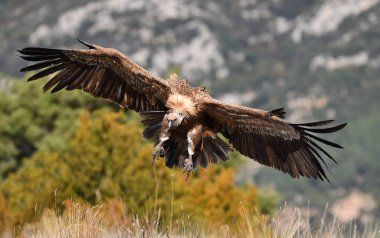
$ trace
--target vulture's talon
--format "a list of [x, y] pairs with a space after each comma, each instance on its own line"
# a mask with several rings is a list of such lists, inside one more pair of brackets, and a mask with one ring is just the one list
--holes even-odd
[[159, 151], [159, 157], [163, 158], [165, 156], [165, 152], [164, 148], [160, 148], [162, 149]]
[[152, 166], [153, 166], [155, 161], [159, 159], [159, 158], [164, 156], [165, 154], [164, 148], [160, 146], [161, 147], [157, 147], [157, 145], [154, 149], [154, 152], [152, 154]]
[[184, 172], [188, 174], [194, 170], [192, 159], [186, 159], [184, 162]]

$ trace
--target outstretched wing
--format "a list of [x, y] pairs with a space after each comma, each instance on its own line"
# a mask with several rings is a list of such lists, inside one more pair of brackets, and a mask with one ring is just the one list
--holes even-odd
[[314, 178], [329, 181], [320, 162], [323, 162], [327, 166], [320, 153], [335, 161], [329, 154], [316, 143], [316, 141], [338, 148], [343, 148], [334, 143], [318, 137], [310, 132], [315, 133], [330, 133], [335, 132], [344, 128], [346, 124], [343, 124], [328, 128], [318, 128], [321, 126], [331, 123], [332, 120], [301, 124], [292, 124], [284, 120], [285, 111], [281, 108], [270, 112], [226, 103], [210, 98], [205, 98], [206, 110], [209, 126], [215, 130], [223, 134], [240, 153], [253, 159], [260, 163], [274, 168], [289, 174], [294, 178], [298, 178], [301, 176]]
[[22, 54], [20, 57], [29, 61], [42, 61], [21, 69], [21, 72], [38, 70], [42, 70], [29, 78], [28, 81], [39, 79], [52, 74], [57, 73], [53, 78], [51, 78], [43, 88], [46, 91], [52, 88], [51, 92], [54, 93], [64, 88], [67, 90], [79, 89], [89, 93], [96, 97], [100, 97], [105, 98], [127, 108], [137, 111], [150, 111], [165, 110], [165, 102], [167, 98], [168, 86], [167, 82], [153, 75], [135, 63], [117, 50], [88, 44], [79, 40], [80, 42], [89, 47], [89, 49], [67, 49], [25, 48], [18, 51]]

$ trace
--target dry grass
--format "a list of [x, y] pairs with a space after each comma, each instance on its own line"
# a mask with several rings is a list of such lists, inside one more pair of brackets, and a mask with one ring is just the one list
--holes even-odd
[[147, 218], [131, 217], [127, 217], [123, 212], [123, 208], [117, 204], [113, 206], [104, 207], [98, 206], [92, 207], [75, 203], [71, 203], [65, 213], [61, 216], [57, 216], [55, 212], [50, 210], [45, 211], [38, 223], [28, 225], [23, 228], [22, 237], [29, 238], [81, 238], [85, 237], [98, 238], [155, 237], [251, 237], [296, 238], [327, 238], [338, 237], [361, 238], [359, 237], [371, 238], [380, 237], [380, 230], [376, 228], [368, 229], [360, 233], [355, 226], [344, 226], [340, 224], [335, 220], [328, 222], [325, 216], [321, 219], [320, 226], [313, 230], [307, 217], [303, 216], [297, 208], [286, 207], [282, 209], [272, 218], [270, 222], [266, 223], [254, 216], [252, 217], [243, 210], [242, 214], [245, 222], [239, 225], [238, 230], [228, 225], [216, 227], [203, 228], [201, 224], [197, 224], [186, 219], [173, 221], [171, 227], [163, 227], [157, 222], [158, 218], [152, 221]]
[[380, 237], [380, 230], [378, 227], [366, 228], [360, 232], [356, 225], [351, 224], [347, 225], [344, 225], [338, 222], [335, 218], [331, 219], [326, 217], [327, 207], [323, 216], [320, 220], [318, 225], [312, 226], [308, 216], [303, 215], [297, 207], [286, 207], [279, 210], [279, 211], [272, 219], [271, 226], [274, 235], [271, 237], [299, 238], [373, 238]]
[[[44, 212], [39, 222], [27, 225], [23, 228], [22, 237], [29, 238], [84, 238], [88, 237], [95, 238], [116, 238], [137, 237], [200, 237], [200, 228], [194, 224], [186, 223], [173, 222], [172, 230], [160, 227], [159, 223], [155, 221], [150, 221], [146, 218], [132, 217], [127, 217], [126, 214], [121, 214], [119, 204], [115, 204], [111, 207], [107, 207], [97, 206], [93, 207], [71, 202], [63, 215], [59, 216], [52, 210], [48, 210]], [[177, 234], [171, 236], [170, 233]]]

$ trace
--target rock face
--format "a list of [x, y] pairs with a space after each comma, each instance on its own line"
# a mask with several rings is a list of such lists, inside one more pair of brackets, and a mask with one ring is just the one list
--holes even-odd
[[[344, 44], [362, 32], [372, 28], [378, 23], [376, 12], [379, 0], [364, 0], [359, 2], [352, 0], [326, 1], [307, 1], [293, 0], [290, 4], [277, 1], [242, 0], [238, 1], [188, 1], [170, 0], [165, 2], [154, 0], [67, 1], [63, 3], [54, 3], [44, 0], [30, 0], [18, 4], [13, 1], [3, 1], [1, 8], [0, 26], [2, 30], [0, 36], [1, 54], [0, 70], [7, 73], [15, 74], [17, 70], [17, 63], [13, 50], [25, 45], [60, 46], [78, 46], [73, 40], [78, 37], [97, 43], [120, 49], [154, 72], [161, 74], [171, 67], [180, 66], [183, 74], [191, 78], [202, 80], [206, 78], [210, 80], [225, 79], [232, 73], [249, 71], [260, 58], [261, 54], [274, 54], [268, 45], [280, 46], [276, 50], [280, 50], [284, 43], [300, 49], [309, 47], [307, 41], [327, 37], [329, 43]], [[321, 48], [316, 52], [310, 50], [314, 60], [310, 61], [312, 69], [320, 66], [336, 69], [322, 63], [332, 59], [324, 57], [325, 49]], [[354, 18], [360, 20], [360, 24], [346, 29], [345, 23]], [[349, 55], [339, 55], [340, 59], [358, 54], [362, 56], [367, 52], [359, 51]], [[357, 64], [366, 64], [371, 57], [361, 58]], [[306, 61], [311, 59], [302, 55]], [[289, 54], [297, 54], [297, 51]], [[251, 58], [257, 56], [257, 60]]]
[[[369, 176], [377, 176], [380, 164], [375, 162], [380, 152], [376, 137], [380, 132], [379, 96], [380, 54], [380, 0], [312, 0], [308, 1], [300, 0], [283, 1], [275, 0], [239, 0], [235, 1], [219, 0], [202, 1], [198, 0], [117, 0], [101, 1], [77, 0], [59, 1], [37, 0], [5, 0], [0, 2], [0, 72], [21, 76], [18, 70], [23, 63], [17, 56], [15, 50], [30, 45], [46, 47], [80, 47], [74, 38], [79, 38], [89, 42], [119, 49], [136, 61], [156, 74], [164, 76], [169, 69], [180, 71], [182, 75], [197, 84], [203, 84], [215, 96], [237, 103], [269, 109], [285, 106], [288, 110], [288, 118], [295, 122], [336, 117], [342, 121], [348, 121], [349, 125], [342, 135], [333, 139], [347, 148], [335, 156], [339, 164], [331, 169], [333, 185], [329, 187], [303, 180], [304, 187], [282, 175], [271, 174], [270, 170], [262, 169], [254, 175], [247, 173], [246, 178], [254, 178], [259, 185], [273, 183], [287, 201], [301, 201], [299, 205], [304, 205], [308, 199], [322, 207], [336, 195], [318, 196], [315, 191], [331, 194], [330, 188], [344, 186], [363, 188], [363, 192], [372, 194], [379, 205], [380, 191], [372, 188], [380, 185], [365, 179]], [[295, 199], [295, 194], [301, 194], [300, 199]], [[380, 216], [379, 208], [373, 212]]]
[[359, 219], [362, 223], [367, 224], [372, 224], [375, 220], [373, 215], [371, 213], [377, 206], [376, 202], [372, 195], [361, 192], [357, 190], [353, 190], [349, 195], [343, 198], [336, 201], [333, 205], [331, 210], [332, 214], [342, 222], [349, 222], [353, 220], [357, 220]]

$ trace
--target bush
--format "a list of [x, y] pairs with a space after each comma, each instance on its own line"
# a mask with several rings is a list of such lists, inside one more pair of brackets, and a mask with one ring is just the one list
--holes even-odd
[[0, 193], [0, 231], [6, 230], [5, 229], [6, 221], [6, 217], [5, 217], [7, 213], [6, 208], [5, 199], [2, 193]]
[[[83, 112], [88, 110], [91, 111], [106, 106], [105, 100], [101, 100], [94, 98], [87, 94], [77, 91], [72, 92], [69, 97], [66, 93], [58, 93], [53, 95], [42, 91], [43, 81], [39, 81], [27, 84], [22, 80], [12, 79], [0, 74], [0, 122], [0, 182], [7, 177], [9, 173], [18, 170], [24, 158], [32, 156], [36, 151], [55, 152], [60, 152], [66, 149], [68, 138], [76, 131], [76, 122], [79, 115]], [[108, 104], [110, 108], [114, 104]]]
[[136, 113], [113, 113], [108, 110], [99, 110], [93, 113], [85, 112], [80, 115], [80, 125], [73, 137], [69, 139], [67, 150], [59, 154], [55, 153], [36, 153], [30, 158], [25, 160], [19, 170], [9, 176], [5, 182], [0, 187], [3, 192], [9, 208], [9, 215], [13, 224], [34, 219], [35, 215], [40, 215], [45, 208], [59, 208], [63, 201], [70, 199], [96, 204], [106, 203], [116, 198], [120, 199], [125, 205], [126, 210], [132, 214], [136, 214], [142, 217], [160, 214], [161, 225], [170, 225], [172, 221], [183, 218], [184, 214], [205, 224], [220, 224], [231, 223], [238, 224], [242, 206], [253, 216], [259, 215], [259, 208], [255, 189], [252, 185], [241, 188], [235, 186], [235, 173], [233, 169], [224, 167], [219, 165], [199, 170], [187, 182], [182, 171], [166, 168], [163, 161], [159, 161], [152, 167], [150, 161], [153, 145], [142, 139], [141, 134], [141, 128], [138, 123]]

